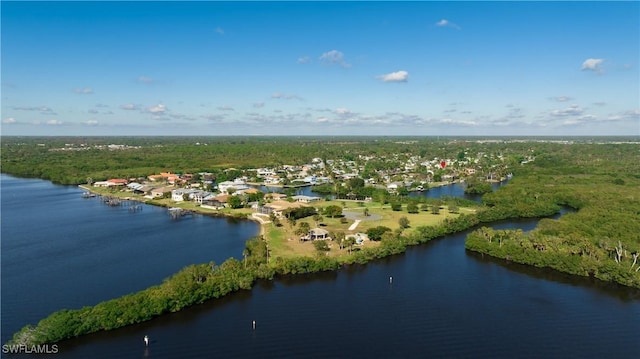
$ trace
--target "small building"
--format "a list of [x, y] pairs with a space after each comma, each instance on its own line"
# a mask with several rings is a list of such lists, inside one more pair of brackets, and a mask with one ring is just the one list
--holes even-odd
[[265, 196], [265, 198], [274, 200], [275, 201], [282, 200], [286, 199], [287, 195], [282, 193], [273, 192], [271, 193], [267, 193]]
[[129, 182], [125, 179], [124, 179], [118, 178], [120, 179], [111, 179], [107, 180], [109, 186], [124, 186]]
[[171, 193], [174, 188], [172, 187], [158, 187], [150, 190], [150, 198], [160, 198], [164, 197], [166, 193]]
[[[213, 195], [209, 195], [202, 200], [201, 207], [203, 208], [214, 209], [218, 210], [224, 208], [225, 206], [228, 195], [214, 196]], [[217, 198], [223, 196], [225, 196], [224, 201], [225, 202], [221, 201], [223, 198]]]
[[173, 189], [171, 193], [171, 198], [172, 200], [177, 202], [184, 201], [184, 195], [189, 193], [189, 191], [184, 189]]
[[273, 201], [275, 202], [268, 203], [263, 206], [259, 206], [257, 209], [258, 214], [259, 213], [271, 215], [269, 214], [273, 213], [279, 218], [284, 218], [283, 212], [287, 209], [292, 208], [306, 207], [306, 205], [302, 203], [298, 202], [291, 202], [278, 200], [280, 201]]
[[308, 234], [300, 238], [304, 241], [309, 240], [313, 241], [314, 240], [332, 240], [329, 236], [329, 232], [326, 230], [319, 228], [314, 228], [310, 230]]
[[297, 195], [292, 197], [294, 201], [299, 202], [305, 203], [309, 203], [317, 201], [319, 201], [322, 199], [319, 197], [310, 196], [302, 195]]

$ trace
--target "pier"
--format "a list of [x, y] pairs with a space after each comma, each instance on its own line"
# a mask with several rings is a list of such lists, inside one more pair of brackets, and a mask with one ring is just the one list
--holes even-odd
[[193, 215], [193, 211], [180, 208], [176, 207], [171, 207], [173, 208], [169, 208], [168, 212], [171, 219], [176, 220], [187, 215]]

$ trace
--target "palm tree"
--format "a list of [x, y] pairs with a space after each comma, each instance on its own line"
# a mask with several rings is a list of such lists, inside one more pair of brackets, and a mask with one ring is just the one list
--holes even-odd
[[244, 249], [242, 253], [244, 259], [243, 260], [244, 264], [244, 268], [246, 269], [247, 261], [247, 257], [249, 253], [247, 249]]

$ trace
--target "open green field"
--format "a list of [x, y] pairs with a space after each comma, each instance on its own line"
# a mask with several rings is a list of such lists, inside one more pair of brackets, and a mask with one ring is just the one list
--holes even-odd
[[[297, 256], [316, 256], [317, 252], [312, 241], [300, 241], [300, 236], [295, 233], [301, 222], [307, 222], [311, 228], [319, 227], [331, 233], [343, 232], [347, 235], [358, 233], [365, 233], [368, 229], [379, 226], [384, 226], [394, 230], [400, 227], [399, 222], [401, 217], [406, 217], [409, 221], [409, 227], [402, 232], [408, 233], [418, 227], [439, 225], [447, 218], [456, 218], [462, 213], [471, 213], [476, 210], [469, 208], [460, 208], [458, 213], [450, 213], [445, 207], [441, 209], [439, 214], [434, 214], [429, 211], [421, 211], [416, 214], [407, 213], [405, 205], [401, 211], [393, 211], [390, 206], [374, 202], [338, 201], [324, 201], [311, 204], [318, 209], [332, 205], [338, 205], [343, 207], [343, 216], [348, 218], [345, 224], [341, 221], [342, 217], [337, 218], [323, 217], [321, 221], [317, 222], [311, 216], [297, 221], [295, 227], [284, 221], [279, 228], [271, 223], [264, 225], [264, 235], [269, 245], [271, 258], [289, 258]], [[347, 249], [340, 249], [338, 244], [332, 241], [328, 243], [331, 250], [326, 255], [333, 257], [345, 256], [349, 254]], [[366, 248], [379, 246], [380, 242], [366, 240], [361, 247]], [[365, 208], [369, 211], [368, 216], [364, 216]], [[352, 226], [357, 220], [361, 221], [353, 228]]]

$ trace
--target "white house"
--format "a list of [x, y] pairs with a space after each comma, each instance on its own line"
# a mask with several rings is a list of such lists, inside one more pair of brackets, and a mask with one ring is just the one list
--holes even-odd
[[236, 191], [241, 191], [246, 190], [250, 188], [246, 183], [246, 181], [241, 179], [236, 179], [233, 181], [226, 181], [219, 183], [218, 184], [218, 188], [219, 192], [224, 194], [228, 193], [228, 188], [232, 188]]
[[174, 189], [176, 190], [172, 190], [171, 195], [172, 200], [177, 202], [184, 201], [184, 199], [183, 195], [189, 193], [189, 191], [184, 189]]

